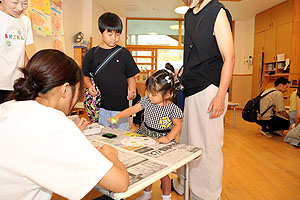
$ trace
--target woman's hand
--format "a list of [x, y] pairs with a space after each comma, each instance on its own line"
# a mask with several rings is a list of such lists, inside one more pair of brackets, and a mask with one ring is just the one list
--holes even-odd
[[211, 116], [210, 114], [210, 119], [219, 117], [224, 113], [225, 105], [225, 97], [222, 97], [217, 95], [217, 96], [213, 98], [212, 102], [210, 104], [207, 112], [210, 113], [212, 110]]
[[118, 158], [118, 151], [116, 149], [109, 145], [104, 144], [103, 146], [98, 146], [96, 147], [99, 152], [106, 157], [108, 157], [108, 155], [111, 156], [113, 156], [113, 158]]
[[88, 120], [86, 118], [82, 117], [77, 125], [78, 128], [82, 131], [83, 131], [85, 127], [89, 124]]

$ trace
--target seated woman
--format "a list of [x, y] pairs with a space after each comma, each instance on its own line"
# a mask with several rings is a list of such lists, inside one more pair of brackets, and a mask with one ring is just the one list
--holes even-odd
[[72, 121], [66, 117], [78, 100], [83, 86], [83, 80], [81, 71], [75, 61], [60, 51], [48, 49], [40, 51], [33, 56], [25, 68], [20, 69], [25, 76], [15, 81], [13, 96], [14, 100], [6, 102], [0, 105], [0, 183], [0, 199], [50, 199], [53, 192], [69, 199], [82, 199], [96, 184], [108, 190], [116, 192], [123, 192], [127, 190], [129, 183], [129, 178], [126, 168], [118, 159], [117, 150], [107, 145], [95, 148]]
[[300, 119], [300, 83], [297, 90], [296, 105], [296, 109], [295, 124], [294, 128], [293, 128], [289, 131], [285, 137], [284, 141], [292, 145], [300, 147], [300, 124], [299, 126]]

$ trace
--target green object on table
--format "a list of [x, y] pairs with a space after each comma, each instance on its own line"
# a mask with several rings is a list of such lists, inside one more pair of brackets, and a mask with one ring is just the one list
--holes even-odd
[[117, 122], [117, 120], [114, 116], [112, 119], [111, 117], [111, 122], [109, 123], [113, 124], [116, 124]]

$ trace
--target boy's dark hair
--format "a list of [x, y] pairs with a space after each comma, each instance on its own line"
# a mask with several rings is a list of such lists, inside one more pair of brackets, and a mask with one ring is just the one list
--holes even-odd
[[280, 84], [286, 85], [287, 84], [291, 82], [289, 81], [288, 80], [288, 79], [281, 77], [277, 79], [274, 84], [275, 87], [279, 85]]
[[[173, 98], [175, 93], [174, 80], [173, 76], [168, 71], [163, 69], [156, 72], [147, 79], [145, 84], [146, 86], [147, 91], [152, 92], [160, 92], [162, 95], [163, 96], [168, 92], [170, 92], [170, 94]], [[171, 98], [170, 100], [172, 100]]]
[[109, 12], [108, 12], [101, 15], [98, 20], [98, 27], [101, 33], [103, 33], [106, 29], [108, 32], [112, 32], [115, 31], [117, 33], [122, 33], [123, 25], [121, 20], [119, 16], [113, 13]]

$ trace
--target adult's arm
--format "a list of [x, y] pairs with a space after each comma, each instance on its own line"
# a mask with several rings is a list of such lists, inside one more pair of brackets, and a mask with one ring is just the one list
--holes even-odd
[[136, 83], [135, 76], [134, 76], [132, 77], [131, 77], [127, 79], [128, 87], [128, 94], [127, 99], [129, 100], [133, 100], [136, 96]]
[[234, 46], [233, 42], [233, 38], [230, 26], [225, 10], [222, 8], [219, 12], [215, 23], [214, 32], [220, 52], [223, 58], [224, 63], [222, 68], [221, 75], [220, 83], [217, 95], [215, 97], [212, 101], [208, 109], [208, 113], [212, 111], [210, 118], [216, 118], [222, 115], [224, 111], [225, 107], [225, 100], [226, 94], [230, 84], [232, 76], [235, 60]]
[[129, 183], [129, 176], [126, 168], [122, 162], [118, 159], [118, 153], [116, 149], [108, 145], [104, 145], [101, 147], [97, 147], [98, 150], [109, 160], [113, 163], [112, 167], [106, 174], [98, 183], [98, 185], [109, 191], [120, 193], [120, 192], [124, 192], [128, 189]]
[[297, 105], [296, 114], [295, 121], [295, 125], [296, 127], [299, 123], [300, 119], [300, 99], [297, 95], [297, 100], [296, 101]]
[[24, 63], [24, 68], [26, 66], [29, 60], [28, 56], [25, 50]]

